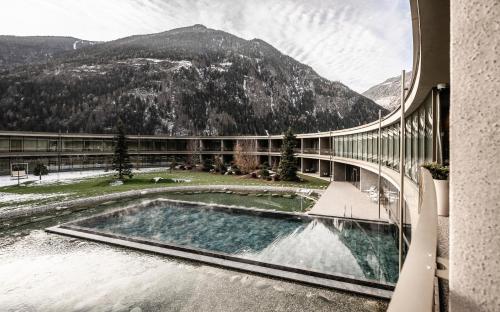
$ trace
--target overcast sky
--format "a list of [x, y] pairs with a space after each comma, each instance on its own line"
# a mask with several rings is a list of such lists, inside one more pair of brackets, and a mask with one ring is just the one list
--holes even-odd
[[271, 44], [284, 53], [312, 67], [321, 75], [331, 80], [339, 80], [360, 93], [390, 77], [398, 75], [402, 69], [411, 69], [412, 58], [411, 37], [411, 23], [408, 0], [144, 0], [12, 0], [0, 0], [0, 34], [11, 35], [54, 35], [71, 36], [83, 39], [104, 41], [137, 34], [153, 33], [195, 24], [202, 24], [210, 28], [223, 30], [247, 39], [260, 38]]

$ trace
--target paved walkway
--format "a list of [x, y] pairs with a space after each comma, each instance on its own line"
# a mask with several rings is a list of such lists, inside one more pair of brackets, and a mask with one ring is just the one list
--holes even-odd
[[383, 207], [381, 207], [381, 215], [379, 220], [378, 213], [378, 204], [370, 200], [367, 193], [363, 192], [348, 182], [343, 182], [333, 181], [315, 205], [309, 212], [309, 214], [344, 217], [377, 221], [388, 221], [388, 216]]

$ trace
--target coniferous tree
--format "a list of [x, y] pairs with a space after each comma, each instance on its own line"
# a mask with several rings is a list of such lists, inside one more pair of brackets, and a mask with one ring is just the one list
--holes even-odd
[[294, 181], [298, 179], [296, 161], [294, 157], [294, 153], [295, 141], [296, 138], [290, 127], [284, 135], [281, 151], [281, 160], [278, 169], [279, 174], [281, 179], [285, 181]]
[[46, 175], [49, 173], [48, 170], [48, 169], [43, 163], [39, 162], [35, 165], [35, 167], [33, 171], [34, 175], [39, 176], [39, 180], [41, 180], [42, 175]]
[[117, 172], [117, 176], [119, 180], [123, 180], [124, 176], [128, 176], [129, 178], [133, 178], [132, 170], [132, 166], [128, 152], [128, 147], [127, 145], [125, 132], [123, 122], [119, 119], [116, 127], [117, 131], [117, 135], [115, 137], [115, 151], [113, 159], [112, 169]]

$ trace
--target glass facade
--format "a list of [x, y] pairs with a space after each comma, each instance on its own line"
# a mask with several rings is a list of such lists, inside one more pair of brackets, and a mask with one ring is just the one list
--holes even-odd
[[[432, 102], [428, 100], [409, 116], [406, 119], [405, 132], [405, 174], [414, 181], [418, 183], [418, 178], [419, 168], [423, 163], [432, 161], [433, 157], [433, 129]], [[358, 159], [374, 163], [378, 163], [379, 151], [379, 135], [378, 130], [339, 136], [332, 137], [334, 156], [348, 158]], [[399, 171], [400, 159], [400, 122], [381, 128], [380, 153], [381, 161], [382, 165], [394, 170]]]

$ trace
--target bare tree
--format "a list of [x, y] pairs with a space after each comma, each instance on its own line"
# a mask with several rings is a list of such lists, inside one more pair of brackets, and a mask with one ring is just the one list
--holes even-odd
[[257, 155], [252, 154], [252, 152], [256, 151], [256, 144], [255, 140], [238, 140], [237, 144], [235, 148], [235, 152], [234, 159], [235, 163], [242, 173], [247, 174], [251, 172], [257, 168], [259, 164], [259, 160]]
[[187, 163], [193, 165], [197, 165], [195, 164], [201, 163], [201, 151], [200, 140], [198, 139], [191, 139], [193, 140], [188, 140], [187, 145], [187, 151], [189, 151], [189, 153], [187, 156]]

